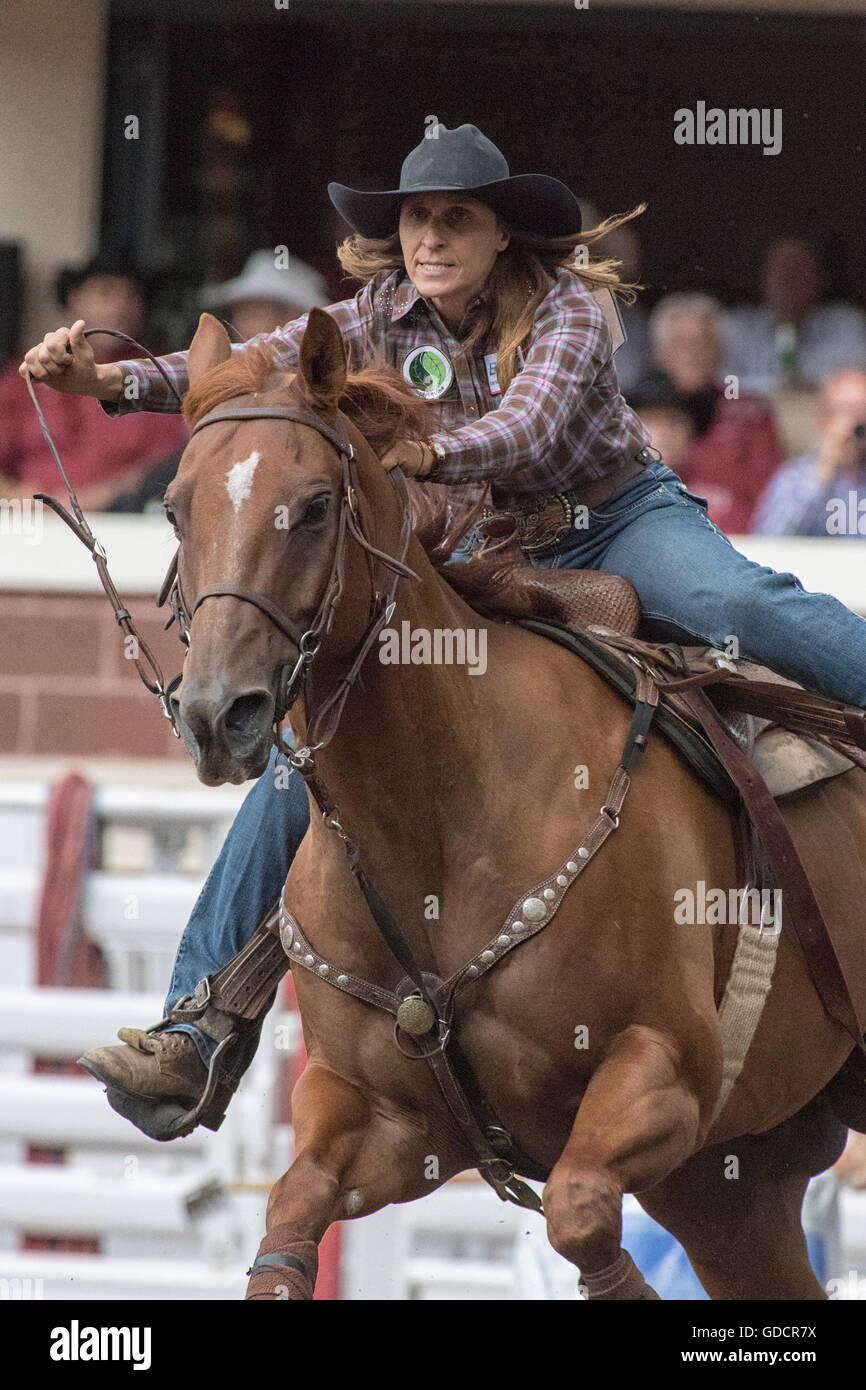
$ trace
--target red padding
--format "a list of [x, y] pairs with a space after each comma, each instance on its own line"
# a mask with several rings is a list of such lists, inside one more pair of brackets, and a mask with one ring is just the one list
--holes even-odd
[[104, 961], [99, 947], [85, 936], [81, 914], [84, 883], [92, 853], [92, 787], [80, 773], [72, 772], [62, 777], [52, 788], [47, 811], [45, 835], [45, 864], [42, 889], [36, 923], [37, 985], [53, 986], [98, 987], [104, 983]]

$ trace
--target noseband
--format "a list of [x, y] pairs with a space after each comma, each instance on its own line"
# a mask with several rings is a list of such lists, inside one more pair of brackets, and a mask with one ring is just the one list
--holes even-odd
[[[401, 577], [419, 578], [405, 563], [412, 530], [412, 514], [405, 478], [398, 468], [388, 473], [401, 501], [402, 520], [397, 559], [374, 547], [365, 535], [358, 507], [359, 490], [354, 448], [344, 433], [304, 407], [274, 406], [238, 406], [216, 409], [205, 415], [193, 428], [192, 435], [212, 424], [271, 418], [291, 421], [311, 428], [335, 448], [341, 459], [342, 480], [337, 540], [330, 574], [320, 605], [310, 627], [300, 634], [289, 616], [266, 595], [226, 579], [204, 587], [191, 607], [183, 594], [179, 564], [181, 545], [177, 550], [158, 596], [158, 607], [168, 602], [182, 640], [189, 646], [189, 631], [193, 616], [207, 598], [221, 596], [235, 597], [258, 608], [298, 647], [297, 661], [282, 665], [276, 680], [274, 741], [279, 751], [286, 752], [279, 733], [282, 721], [303, 689], [307, 719], [307, 753], [325, 746], [335, 734], [346, 699], [375, 639], [393, 615], [397, 585]], [[344, 587], [346, 556], [350, 534], [367, 554], [372, 588], [370, 620], [350, 666], [310, 720], [308, 704], [310, 670], [323, 638], [329, 634]], [[375, 584], [374, 559], [392, 571], [387, 592], [379, 593]]]

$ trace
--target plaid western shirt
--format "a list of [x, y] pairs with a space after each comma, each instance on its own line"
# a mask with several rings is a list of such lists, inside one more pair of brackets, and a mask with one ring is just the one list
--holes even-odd
[[[453, 379], [438, 403], [440, 427], [430, 439], [437, 457], [428, 478], [444, 485], [493, 483], [497, 500], [565, 491], [580, 493], [581, 483], [613, 474], [650, 442], [646, 430], [620, 395], [606, 320], [594, 296], [573, 273], [562, 269], [539, 306], [522, 357], [522, 368], [502, 394], [495, 377], [495, 355], [482, 344], [468, 356], [430, 301], [423, 299], [405, 271], [381, 272], [352, 298], [328, 307], [340, 329], [352, 369], [360, 367], [372, 348], [384, 349], [385, 360], [401, 369], [412, 351], [427, 346], [439, 349], [451, 364]], [[157, 370], [147, 359], [121, 362], [131, 398], [102, 406], [111, 416], [134, 410], [174, 412], [179, 406]], [[295, 370], [307, 315], [249, 341], [272, 349], [277, 370]], [[181, 396], [188, 387], [186, 351], [159, 359]], [[461, 328], [465, 330], [480, 300], [470, 305]], [[233, 346], [241, 352], [248, 344]]]

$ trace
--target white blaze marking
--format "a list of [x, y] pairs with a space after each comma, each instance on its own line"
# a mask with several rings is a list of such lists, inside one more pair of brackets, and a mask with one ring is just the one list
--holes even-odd
[[235, 463], [226, 475], [226, 488], [233, 505], [235, 513], [239, 512], [242, 504], [250, 494], [253, 478], [260, 456], [258, 452], [253, 451], [247, 459]]

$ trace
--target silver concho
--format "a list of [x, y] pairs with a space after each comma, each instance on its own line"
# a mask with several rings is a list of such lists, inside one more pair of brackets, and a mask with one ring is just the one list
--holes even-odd
[[413, 1036], [422, 1036], [431, 1030], [436, 1020], [432, 1009], [426, 1001], [417, 996], [412, 996], [402, 1002], [397, 1011], [396, 1017], [397, 1023], [401, 1029]]
[[293, 945], [294, 937], [294, 933], [291, 919], [285, 911], [281, 910], [279, 915], [280, 931], [280, 937], [283, 950], [288, 954]]

